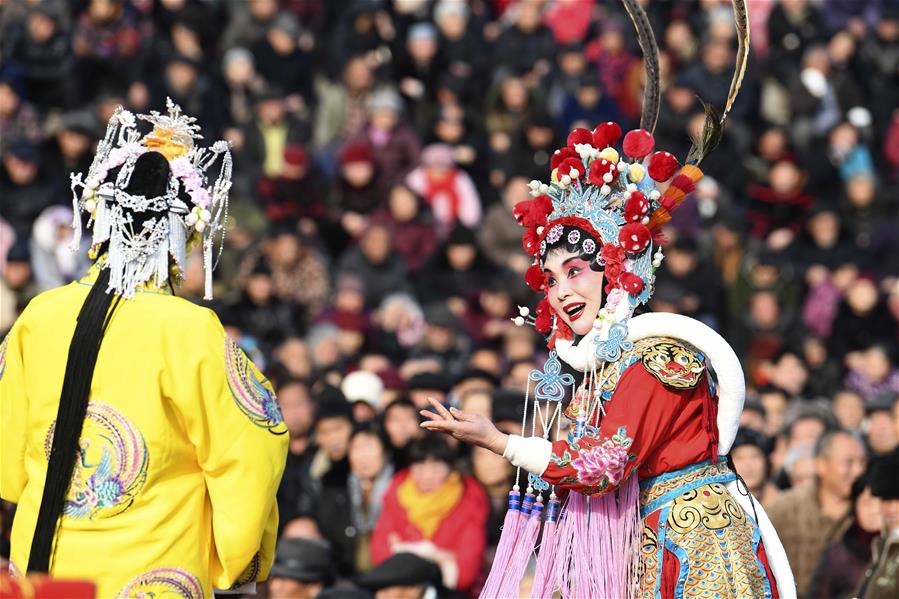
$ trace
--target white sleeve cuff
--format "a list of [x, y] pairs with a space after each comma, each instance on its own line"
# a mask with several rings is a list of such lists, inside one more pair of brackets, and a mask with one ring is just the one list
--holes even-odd
[[522, 468], [539, 476], [543, 474], [548, 467], [552, 453], [552, 443], [540, 437], [522, 437], [514, 434], [509, 437], [503, 457], [511, 462], [514, 466]]

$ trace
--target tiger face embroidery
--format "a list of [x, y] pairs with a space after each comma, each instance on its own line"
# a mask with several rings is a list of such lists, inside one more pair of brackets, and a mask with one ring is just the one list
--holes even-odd
[[701, 353], [678, 340], [667, 338], [652, 338], [638, 342], [638, 350], [641, 356], [643, 366], [666, 386], [678, 389], [694, 388], [699, 381], [705, 368], [704, 357]]

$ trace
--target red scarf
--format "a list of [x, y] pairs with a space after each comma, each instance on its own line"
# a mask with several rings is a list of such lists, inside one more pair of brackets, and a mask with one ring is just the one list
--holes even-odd
[[456, 186], [456, 180], [458, 172], [456, 169], [452, 169], [441, 180], [434, 180], [426, 169], [425, 172], [425, 181], [424, 196], [432, 207], [437, 199], [445, 195], [449, 202], [451, 222], [455, 222], [458, 218], [460, 199]]

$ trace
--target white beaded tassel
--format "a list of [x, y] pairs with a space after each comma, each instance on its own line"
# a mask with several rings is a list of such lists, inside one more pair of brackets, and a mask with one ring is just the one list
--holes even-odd
[[210, 233], [204, 241], [203, 244], [203, 259], [205, 279], [204, 292], [204, 300], [213, 300], [212, 272], [213, 268], [212, 261], [212, 238]]
[[186, 269], [186, 247], [187, 239], [186, 228], [182, 216], [172, 212], [168, 212], [169, 228], [169, 252], [173, 258], [178, 271], [183, 274]]

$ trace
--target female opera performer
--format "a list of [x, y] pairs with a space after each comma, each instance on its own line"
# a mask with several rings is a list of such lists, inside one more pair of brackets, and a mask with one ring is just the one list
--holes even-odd
[[[544, 295], [533, 316], [523, 307], [516, 323], [527, 321], [547, 337], [550, 357], [543, 369], [532, 372], [533, 394], [525, 397], [527, 419], [521, 436], [501, 433], [488, 419], [434, 403], [422, 426], [495, 451], [529, 474], [527, 491], [522, 501], [516, 484], [494, 565], [481, 596], [514, 596], [529, 556], [534, 552], [543, 505], [541, 493], [553, 488], [545, 512], [532, 597], [549, 597], [557, 590], [565, 597], [776, 597], [795, 598], [795, 588], [786, 554], [765, 512], [740, 482], [728, 454], [736, 433], [745, 392], [742, 369], [732, 349], [716, 332], [698, 321], [676, 314], [633, 314], [652, 295], [655, 272], [663, 260], [661, 227], [702, 176], [699, 165], [717, 143], [727, 114], [739, 89], [748, 53], [748, 23], [743, 3], [736, 1], [734, 7], [741, 48], [729, 98], [721, 114], [707, 106], [705, 128], [681, 166], [673, 154], [654, 150], [653, 131], [657, 115], [657, 66], [652, 60], [654, 41], [641, 36], [648, 81], [640, 128], [624, 135], [617, 123], [602, 123], [592, 131], [576, 128], [552, 158], [550, 183], [530, 182], [532, 199], [520, 203], [513, 213], [525, 230], [522, 243], [534, 262], [524, 277], [530, 286]], [[640, 34], [649, 31], [634, 2], [625, 1]], [[561, 370], [560, 359], [584, 376], [579, 382]], [[557, 424], [568, 420], [567, 436]]]

